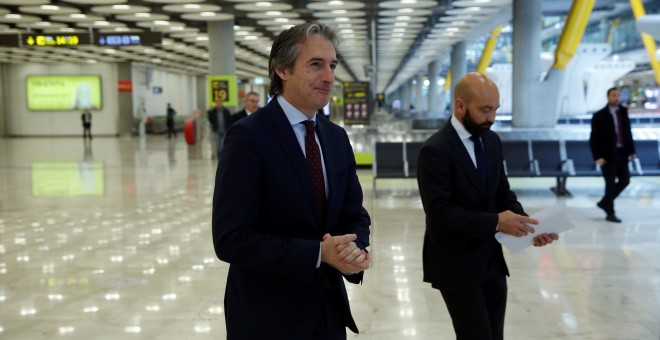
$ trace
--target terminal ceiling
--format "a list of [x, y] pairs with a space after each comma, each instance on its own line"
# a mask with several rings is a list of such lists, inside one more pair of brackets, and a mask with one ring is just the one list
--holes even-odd
[[[391, 90], [421, 71], [425, 71], [429, 63], [448, 55], [452, 45], [458, 41], [478, 39], [498, 25], [510, 22], [512, 15], [512, 0], [351, 0], [317, 1], [293, 0], [274, 2], [246, 0], [0, 0], [0, 34], [20, 32], [45, 33], [87, 33], [91, 29], [99, 33], [130, 32], [163, 32], [163, 43], [155, 46], [133, 46], [110, 48], [88, 45], [73, 47], [12, 48], [0, 47], [0, 61], [7, 63], [85, 63], [130, 61], [184, 73], [207, 74], [209, 68], [207, 22], [221, 20], [235, 20], [235, 48], [237, 73], [241, 78], [267, 77], [267, 63], [273, 39], [282, 30], [307, 20], [318, 20], [332, 24], [338, 28], [342, 39], [338, 49], [340, 65], [336, 72], [338, 81], [370, 81], [374, 70], [377, 70], [374, 78], [377, 92]], [[570, 7], [571, 0], [542, 0], [544, 15], [564, 15]], [[597, 0], [593, 11], [609, 11], [628, 0]]]

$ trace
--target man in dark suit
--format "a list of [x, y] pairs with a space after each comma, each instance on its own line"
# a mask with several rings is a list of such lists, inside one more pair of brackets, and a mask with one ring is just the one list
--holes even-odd
[[171, 138], [173, 135], [176, 139], [177, 136], [175, 128], [175, 123], [174, 119], [175, 119], [176, 112], [173, 108], [170, 103], [167, 103], [166, 115], [166, 119], [167, 133], [168, 134], [167, 138]]
[[334, 31], [324, 24], [306, 23], [282, 32], [274, 41], [269, 61], [270, 93], [276, 97], [265, 107], [236, 123], [227, 133], [218, 168], [214, 195], [212, 225], [214, 246], [218, 258], [230, 264], [225, 294], [225, 312], [228, 339], [346, 339], [346, 327], [357, 333], [357, 328], [350, 311], [344, 280], [359, 284], [371, 260], [368, 254], [370, 217], [362, 206], [363, 194], [356, 173], [356, 164], [349, 140], [344, 130], [326, 119], [318, 118], [314, 113], [328, 102], [337, 63], [335, 48], [336, 38]]
[[82, 113], [81, 115], [81, 119], [83, 127], [83, 139], [86, 139], [88, 136], [91, 141], [92, 138], [91, 131], [92, 115], [89, 109], [85, 108]]
[[[426, 141], [418, 156], [418, 184], [426, 218], [426, 229], [423, 248], [423, 262], [424, 280], [440, 291], [451, 316], [457, 339], [502, 339], [507, 292], [506, 277], [508, 273], [501, 246], [494, 237], [498, 232], [520, 237], [536, 231], [527, 224], [537, 224], [537, 221], [527, 216], [510, 187], [504, 171], [499, 137], [489, 129], [494, 122], [496, 110], [499, 106], [499, 93], [495, 84], [483, 74], [469, 73], [458, 82], [454, 90], [455, 111], [453, 116], [445, 126]], [[557, 234], [540, 234], [534, 238], [534, 246], [546, 245], [558, 239]]]
[[235, 113], [231, 115], [231, 121], [230, 126], [234, 124], [237, 121], [248, 116], [253, 113], [257, 111], [259, 107], [259, 94], [251, 91], [247, 93], [244, 103], [244, 107], [242, 110]]
[[223, 107], [223, 103], [221, 99], [216, 101], [216, 106], [212, 108], [207, 111], [207, 117], [208, 119], [215, 137], [216, 154], [218, 159], [219, 159], [225, 135], [231, 123], [230, 112], [227, 108]]
[[602, 199], [597, 203], [598, 207], [605, 211], [607, 221], [620, 223], [622, 221], [615, 215], [614, 201], [630, 182], [630, 175], [628, 165], [628, 159], [635, 159], [636, 155], [627, 108], [620, 104], [620, 92], [618, 88], [610, 88], [607, 93], [608, 103], [604, 108], [594, 114], [591, 121], [590, 147], [596, 164], [600, 166], [605, 180], [605, 193]]

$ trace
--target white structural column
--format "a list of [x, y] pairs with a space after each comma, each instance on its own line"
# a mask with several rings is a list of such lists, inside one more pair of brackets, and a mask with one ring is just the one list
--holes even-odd
[[[539, 57], [541, 50], [541, 26], [540, 22], [542, 13], [540, 0], [514, 0], [513, 9], [513, 59], [512, 82], [512, 126], [517, 127], [533, 127], [539, 125], [539, 120], [535, 120], [534, 114], [540, 114], [536, 89], [539, 85], [540, 63]], [[546, 114], [551, 115], [551, 111]]]
[[[235, 49], [234, 26], [234, 20], [227, 20], [223, 21], [212, 21], [207, 23], [208, 34], [209, 38], [209, 75], [232, 75], [236, 74]], [[226, 107], [232, 112], [237, 111], [237, 107]], [[209, 94], [204, 91], [205, 97]]]
[[411, 81], [409, 80], [405, 82], [404, 81], [402, 92], [403, 90], [402, 103], [402, 111], [409, 111], [410, 109], [411, 100], [412, 94], [412, 88]]
[[435, 117], [439, 116], [442, 112], [440, 105], [440, 88], [437, 82], [438, 82], [441, 63], [437, 60], [429, 64], [428, 71], [429, 84], [428, 93], [428, 114]]
[[[467, 72], [467, 64], [465, 56], [466, 52], [466, 43], [463, 41], [461, 41], [453, 45], [451, 55], [451, 68], [450, 66], [451, 74], [451, 97], [453, 97], [453, 91], [456, 84]], [[451, 100], [451, 109], [453, 113], [454, 105], [453, 100]]]
[[426, 107], [425, 99], [423, 93], [423, 75], [420, 73], [415, 76], [416, 81], [415, 88], [415, 102], [414, 106], [418, 112], [422, 112], [425, 111]]

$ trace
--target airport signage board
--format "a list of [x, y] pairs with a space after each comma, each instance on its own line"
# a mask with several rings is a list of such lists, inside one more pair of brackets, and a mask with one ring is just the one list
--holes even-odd
[[29, 47], [34, 46], [38, 47], [45, 46], [53, 46], [70, 47], [91, 44], [90, 34], [85, 33], [81, 34], [21, 34], [21, 45]]
[[0, 34], [0, 46], [5, 47], [36, 47], [49, 46], [72, 47], [80, 45], [88, 45], [92, 44], [106, 47], [129, 46], [150, 46], [162, 43], [162, 33], [156, 32], [148, 32], [144, 33], [127, 33], [105, 34], [72, 33], [50, 34], [26, 34], [22, 33]]
[[157, 32], [149, 32], [145, 33], [128, 33], [120, 34], [122, 33], [110, 34], [99, 34], [95, 36], [94, 44], [101, 46], [115, 47], [116, 46], [149, 46], [163, 43], [162, 42], [162, 34]]
[[223, 106], [234, 107], [238, 106], [237, 75], [210, 75], [207, 77], [208, 105], [210, 107], [215, 107], [218, 100], [223, 101]]
[[369, 124], [369, 107], [368, 103], [369, 99], [369, 82], [344, 82], [344, 121], [345, 125], [365, 125]]

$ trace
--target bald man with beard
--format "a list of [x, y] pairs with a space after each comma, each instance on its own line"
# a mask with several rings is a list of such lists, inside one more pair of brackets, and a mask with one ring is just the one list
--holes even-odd
[[[528, 217], [509, 186], [504, 170], [500, 139], [490, 128], [494, 122], [499, 103], [499, 91], [492, 80], [480, 73], [469, 73], [458, 82], [454, 90], [455, 112], [446, 125], [426, 141], [420, 152], [418, 160], [418, 184], [426, 218], [426, 227], [423, 250], [423, 264], [424, 280], [440, 291], [450, 314], [457, 339], [503, 339], [503, 333], [507, 294], [506, 278], [509, 274], [501, 246], [494, 237], [498, 232], [520, 237], [536, 231], [530, 226], [539, 223], [535, 219]], [[534, 237], [534, 246], [544, 246], [558, 239], [558, 234], [541, 234]]]

